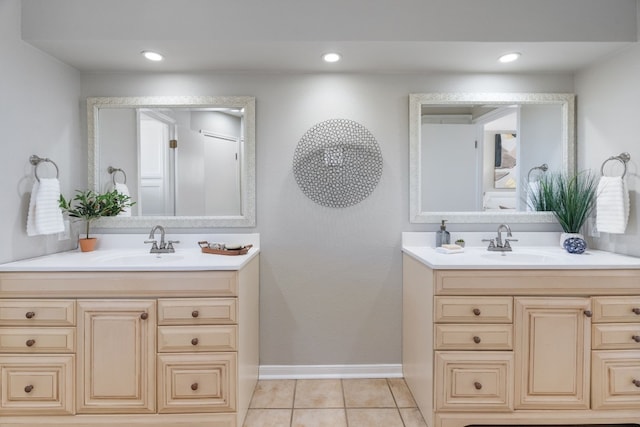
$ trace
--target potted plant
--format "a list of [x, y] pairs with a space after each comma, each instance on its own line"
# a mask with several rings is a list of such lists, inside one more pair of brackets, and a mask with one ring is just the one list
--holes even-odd
[[595, 207], [597, 184], [596, 177], [589, 171], [583, 171], [573, 175], [554, 173], [544, 175], [538, 183], [537, 189], [530, 196], [529, 201], [531, 209], [539, 211], [552, 211], [564, 231], [560, 239], [560, 246], [564, 247], [565, 239], [572, 237], [577, 237], [582, 239], [581, 230], [585, 222]]
[[78, 189], [74, 198], [68, 201], [60, 194], [59, 207], [71, 217], [84, 220], [86, 225], [86, 237], [79, 239], [81, 251], [86, 252], [95, 250], [96, 238], [90, 238], [89, 235], [91, 221], [104, 216], [113, 216], [117, 215], [125, 209], [133, 205], [130, 196], [120, 193], [115, 190], [101, 194], [91, 190], [82, 191]]

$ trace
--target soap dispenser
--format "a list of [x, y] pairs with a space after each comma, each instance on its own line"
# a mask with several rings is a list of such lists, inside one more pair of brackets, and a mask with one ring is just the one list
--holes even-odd
[[443, 219], [440, 228], [441, 229], [436, 232], [436, 240], [435, 245], [436, 247], [440, 247], [444, 244], [449, 244], [450, 242], [450, 234], [446, 229], [445, 222], [447, 221]]

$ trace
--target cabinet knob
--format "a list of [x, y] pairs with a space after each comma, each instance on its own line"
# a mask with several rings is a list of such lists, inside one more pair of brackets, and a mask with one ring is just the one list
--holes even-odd
[[191, 340], [191, 344], [195, 346], [198, 345], [199, 341], [198, 338], [194, 338]]
[[199, 311], [197, 310], [193, 310], [191, 314], [193, 318], [195, 318], [199, 317]]
[[636, 307], [635, 306], [632, 310], [633, 313], [637, 315], [640, 315], [640, 308]]
[[481, 314], [481, 310], [479, 308], [475, 308], [473, 309], [473, 313], [475, 316], [479, 316]]
[[31, 311], [30, 311], [26, 313], [25, 316], [28, 319], [33, 319], [31, 318], [35, 317], [35, 312]]
[[474, 336], [473, 339], [474, 343], [479, 344], [481, 342], [481, 338], [478, 336]]
[[481, 390], [482, 388], [482, 384], [479, 382], [474, 382], [474, 386], [476, 390]]
[[24, 390], [26, 393], [30, 393], [34, 388], [34, 386], [32, 385], [27, 385], [24, 389]]
[[636, 387], [640, 387], [640, 380], [634, 379], [633, 378], [632, 382]]
[[35, 340], [33, 339], [28, 339], [25, 344], [26, 344], [27, 347], [31, 347], [35, 344]]
[[593, 314], [592, 311], [588, 310], [585, 310], [584, 313], [585, 316], [589, 318], [591, 318]]
[[148, 318], [148, 314], [147, 312], [143, 312], [140, 316], [141, 319], [143, 320], [147, 320]]
[[196, 391], [198, 388], [198, 383], [194, 383], [191, 385], [191, 389], [194, 391]]
[[635, 342], [640, 343], [640, 335], [633, 335], [632, 338]]

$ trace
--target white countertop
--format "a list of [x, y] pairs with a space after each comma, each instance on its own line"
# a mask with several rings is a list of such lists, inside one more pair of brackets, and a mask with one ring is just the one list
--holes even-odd
[[[559, 247], [559, 242], [558, 233], [554, 233], [556, 238], [547, 239], [548, 236], [528, 236], [534, 239], [529, 241], [523, 233], [518, 233], [527, 246], [523, 246], [513, 242], [513, 252], [489, 252], [486, 246], [466, 246], [463, 253], [445, 254], [437, 252], [434, 247], [427, 245], [434, 233], [403, 233], [403, 252], [433, 269], [640, 269], [640, 258], [617, 254], [609, 252], [589, 249], [584, 254], [570, 254]], [[465, 237], [465, 241], [478, 242], [476, 236]], [[552, 240], [558, 244], [553, 246], [544, 242]]]
[[[149, 254], [150, 245], [143, 243], [148, 239], [148, 235], [111, 235], [107, 234], [98, 236], [99, 242], [96, 251], [84, 253], [78, 250], [64, 252], [17, 261], [0, 265], [0, 272], [8, 272], [77, 271], [190, 271], [223, 270], [239, 270], [259, 253], [259, 234], [178, 235], [166, 233], [165, 240], [178, 240], [182, 243], [175, 244], [175, 253], [159, 254]], [[235, 243], [245, 245], [252, 244], [253, 246], [246, 255], [231, 256], [202, 253], [196, 242], [201, 240], [212, 242]]]

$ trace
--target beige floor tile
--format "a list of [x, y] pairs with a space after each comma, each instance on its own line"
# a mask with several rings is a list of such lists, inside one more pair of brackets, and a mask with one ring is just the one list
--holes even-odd
[[328, 379], [326, 380], [298, 380], [296, 386], [295, 395], [294, 408], [344, 408], [344, 403], [341, 379]]
[[413, 408], [417, 406], [410, 391], [403, 378], [389, 378], [388, 381], [390, 387], [397, 406], [400, 408]]
[[427, 425], [423, 418], [421, 412], [416, 408], [401, 408], [399, 410], [402, 418], [404, 422], [405, 427], [427, 427]]
[[294, 391], [295, 387], [295, 380], [264, 380], [258, 382], [249, 408], [262, 408], [266, 409], [287, 408], [292, 408], [293, 406]]
[[395, 408], [396, 406], [386, 379], [344, 379], [343, 384], [346, 408]]
[[347, 427], [345, 408], [339, 409], [293, 409], [292, 427]]
[[290, 427], [292, 409], [248, 409], [243, 427]]
[[372, 408], [370, 409], [347, 409], [348, 427], [404, 427], [402, 420], [397, 408]]

